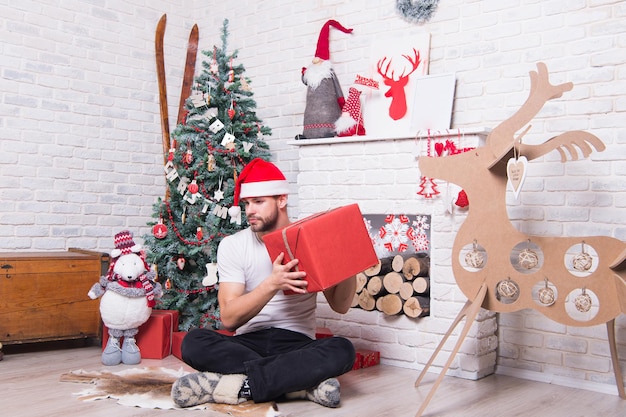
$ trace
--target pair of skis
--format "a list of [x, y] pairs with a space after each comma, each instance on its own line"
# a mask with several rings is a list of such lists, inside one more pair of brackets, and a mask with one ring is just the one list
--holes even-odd
[[[166, 15], [164, 14], [160, 19], [157, 25], [155, 39], [155, 44], [157, 75], [158, 80], [159, 96], [164, 163], [167, 163], [167, 158], [170, 148], [170, 132], [168, 110], [166, 81], [164, 57], [164, 39], [166, 23]], [[184, 122], [185, 114], [185, 102], [191, 93], [197, 53], [199, 36], [197, 23], [193, 25], [189, 37], [183, 78], [177, 118], [177, 124]]]

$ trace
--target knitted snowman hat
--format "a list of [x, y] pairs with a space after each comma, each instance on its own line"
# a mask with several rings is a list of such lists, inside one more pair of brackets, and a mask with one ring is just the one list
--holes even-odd
[[141, 245], [135, 243], [133, 239], [133, 235], [130, 231], [126, 230], [116, 234], [114, 238], [114, 242], [115, 248], [111, 252], [111, 257], [114, 258], [131, 253], [138, 253], [141, 249]]
[[255, 158], [246, 165], [238, 177], [235, 187], [234, 200], [235, 207], [239, 204], [239, 199], [243, 198], [282, 195], [289, 194], [289, 187], [285, 177], [278, 167], [271, 163], [259, 158]]

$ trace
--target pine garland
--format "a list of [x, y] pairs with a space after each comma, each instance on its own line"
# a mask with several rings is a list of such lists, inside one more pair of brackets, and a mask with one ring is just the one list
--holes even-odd
[[418, 0], [414, 1], [410, 0], [396, 0], [396, 9], [401, 16], [406, 20], [412, 23], [423, 23], [429, 20], [432, 16], [440, 0]]

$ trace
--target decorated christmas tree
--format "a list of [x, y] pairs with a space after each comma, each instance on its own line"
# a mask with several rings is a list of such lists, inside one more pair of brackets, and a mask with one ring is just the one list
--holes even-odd
[[196, 77], [192, 92], [185, 104], [187, 114], [183, 123], [179, 123], [172, 133], [172, 139], [164, 168], [167, 181], [165, 198], [154, 204], [152, 234], [144, 237], [148, 252], [148, 262], [156, 266], [158, 279], [164, 288], [164, 294], [157, 308], [180, 311], [180, 331], [196, 327], [219, 328], [219, 311], [217, 301], [217, 284], [216, 259], [217, 247], [223, 238], [247, 226], [247, 221], [239, 206], [234, 206], [234, 192], [237, 175], [250, 160], [257, 157], [269, 159], [269, 150], [262, 137], [271, 133], [270, 129], [262, 124], [255, 113], [256, 104], [242, 65], [236, 65], [237, 51], [227, 55], [228, 20], [224, 20], [222, 30], [222, 47], [202, 52], [206, 56], [200, 75]]

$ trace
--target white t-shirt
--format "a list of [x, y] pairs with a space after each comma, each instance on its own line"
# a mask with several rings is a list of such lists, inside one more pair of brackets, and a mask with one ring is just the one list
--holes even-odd
[[[245, 291], [250, 292], [272, 273], [272, 262], [264, 244], [249, 227], [232, 235], [225, 237], [219, 245], [217, 255], [219, 282], [232, 282], [245, 284]], [[314, 339], [316, 322], [315, 314], [316, 304], [316, 293], [285, 295], [282, 291], [278, 291], [256, 316], [237, 329], [236, 334], [242, 334], [257, 330], [273, 327], [286, 329], [303, 333]]]

